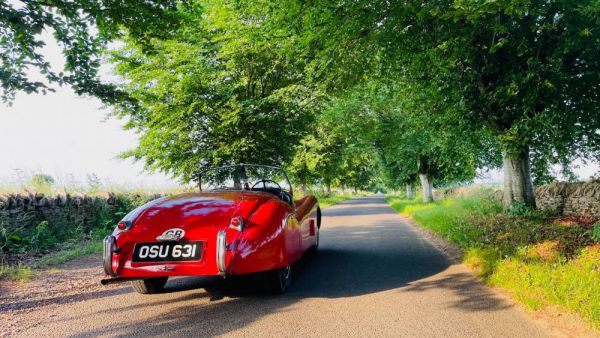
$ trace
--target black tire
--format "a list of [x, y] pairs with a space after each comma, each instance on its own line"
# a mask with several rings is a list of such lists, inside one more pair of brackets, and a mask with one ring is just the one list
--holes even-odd
[[139, 280], [132, 281], [131, 284], [133, 288], [137, 293], [144, 294], [154, 294], [159, 293], [163, 291], [169, 277], [158, 277], [156, 278], [150, 278]]
[[318, 250], [320, 242], [320, 236], [321, 216], [321, 212], [320, 208], [317, 208], [317, 221], [316, 238], [316, 242], [311, 248], [311, 253], [315, 254]]
[[320, 229], [321, 225], [321, 223], [322, 215], [321, 210], [319, 206], [317, 209], [317, 228]]
[[320, 231], [317, 227], [316, 234], [316, 242], [310, 249], [310, 253], [315, 255], [318, 250], [320, 242]]
[[286, 292], [290, 288], [292, 281], [292, 265], [287, 266], [279, 269], [273, 270], [268, 272], [267, 279], [267, 285], [269, 291], [275, 294], [282, 294]]

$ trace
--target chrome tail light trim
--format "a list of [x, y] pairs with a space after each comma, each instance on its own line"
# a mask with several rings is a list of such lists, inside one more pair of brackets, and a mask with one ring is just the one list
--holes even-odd
[[222, 230], [217, 233], [216, 257], [218, 270], [220, 275], [225, 275], [226, 271], [226, 230]]

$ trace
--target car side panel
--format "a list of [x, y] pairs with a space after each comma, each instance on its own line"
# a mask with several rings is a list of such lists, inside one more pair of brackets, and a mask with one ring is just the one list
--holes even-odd
[[303, 253], [317, 243], [317, 212], [318, 204], [316, 198], [313, 196], [309, 195], [295, 202], [295, 214], [301, 226], [301, 249]]
[[288, 215], [293, 215], [290, 206], [280, 201], [273, 200], [263, 204], [254, 212], [235, 245], [231, 245], [231, 250], [234, 250], [232, 259], [227, 272], [233, 274], [244, 274], [270, 270], [283, 267], [295, 260], [298, 255], [300, 239], [300, 231], [293, 221], [287, 222]]

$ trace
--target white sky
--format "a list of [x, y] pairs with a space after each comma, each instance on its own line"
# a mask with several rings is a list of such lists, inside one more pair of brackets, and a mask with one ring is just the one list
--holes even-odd
[[68, 174], [74, 175], [76, 179], [85, 183], [85, 174], [96, 173], [104, 183], [135, 187], [147, 187], [166, 188], [176, 186], [176, 182], [163, 175], [142, 173], [143, 167], [141, 163], [118, 159], [118, 154], [134, 147], [137, 143], [137, 137], [134, 132], [124, 131], [121, 127], [123, 122], [114, 118], [105, 119], [108, 111], [101, 109], [101, 103], [96, 99], [78, 97], [68, 88], [63, 87], [48, 95], [33, 95], [19, 94], [11, 107], [0, 105], [0, 180], [10, 181], [15, 179], [15, 169], [20, 169], [30, 174], [39, 172], [49, 174], [60, 180]]
[[[120, 186], [128, 188], [143, 188], [166, 189], [178, 186], [177, 182], [162, 174], [151, 174], [143, 172], [143, 165], [129, 160], [122, 160], [117, 158], [120, 153], [136, 147], [138, 138], [134, 132], [121, 129], [124, 122], [114, 118], [107, 119], [108, 110], [102, 108], [102, 104], [98, 99], [78, 96], [68, 87], [59, 87], [55, 85], [56, 92], [45, 95], [19, 93], [10, 107], [0, 101], [0, 187], [19, 185], [18, 175], [15, 170], [22, 170], [27, 175], [38, 173], [50, 174], [56, 179], [58, 184], [73, 181], [86, 184], [86, 174], [96, 173], [106, 186]], [[60, 48], [49, 33], [45, 31], [43, 38], [47, 45], [41, 50], [56, 72], [62, 71], [64, 63]], [[114, 80], [109, 66], [101, 70], [103, 80]], [[41, 80], [40, 75], [32, 71], [30, 77]]]

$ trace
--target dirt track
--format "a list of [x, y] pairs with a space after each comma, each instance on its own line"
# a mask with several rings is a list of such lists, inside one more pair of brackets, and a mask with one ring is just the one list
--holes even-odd
[[283, 296], [270, 296], [257, 291], [254, 284], [246, 291], [246, 281], [231, 284], [212, 278], [187, 278], [169, 281], [167, 293], [149, 296], [137, 295], [127, 284], [101, 288], [97, 282], [101, 277], [100, 257], [96, 255], [72, 262], [27, 285], [7, 284], [0, 286], [0, 331], [5, 335], [30, 336], [207, 336], [220, 335], [243, 336], [415, 336], [458, 337], [474, 336], [501, 337], [542, 337], [547, 335], [543, 328], [504, 297], [482, 285], [462, 265], [454, 264], [435, 248], [391, 209], [380, 196], [350, 200], [325, 210], [319, 254], [304, 261], [297, 272], [292, 290]]

